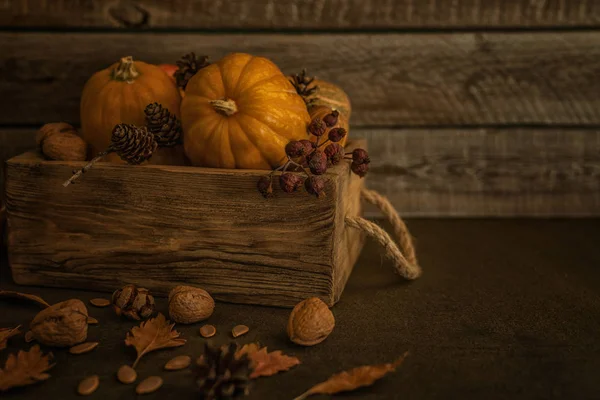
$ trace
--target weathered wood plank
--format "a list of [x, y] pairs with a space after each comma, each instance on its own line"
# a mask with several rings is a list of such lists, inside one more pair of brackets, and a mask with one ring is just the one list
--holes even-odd
[[0, 61], [0, 124], [39, 124], [55, 120], [78, 121], [80, 91], [92, 72], [109, 65], [123, 55], [132, 54], [135, 58], [155, 63], [171, 61], [192, 50], [216, 59], [232, 51], [243, 51], [271, 58], [287, 73], [306, 67], [320, 77], [338, 84], [347, 91], [353, 102], [352, 126], [403, 126], [515, 124], [600, 124], [600, 43], [600, 32], [519, 33], [474, 34], [289, 35], [125, 34], [79, 34], [0, 33], [0, 53], [5, 55]]
[[[157, 165], [131, 166], [100, 162], [83, 177], [80, 183], [64, 188], [62, 184], [72, 170], [82, 166], [80, 162], [45, 161], [36, 153], [30, 152], [10, 159], [7, 164], [6, 200], [8, 221], [8, 253], [14, 281], [21, 284], [92, 289], [110, 291], [126, 283], [135, 283], [164, 295], [178, 283], [196, 284], [208, 290], [216, 299], [234, 302], [291, 307], [307, 297], [320, 296], [330, 307], [339, 299], [348, 276], [354, 264], [363, 241], [345, 242], [344, 219], [348, 212], [339, 198], [359, 197], [361, 180], [349, 172], [349, 164], [343, 163], [327, 170], [326, 197], [318, 199], [305, 193], [286, 194], [275, 185], [274, 199], [265, 200], [256, 190], [256, 181], [265, 171], [215, 169]], [[358, 247], [350, 252], [340, 246]], [[359, 206], [349, 215], [354, 216], [360, 212]]]
[[162, 0], [114, 1], [73, 0], [67, 1], [23, 0], [6, 0], [0, 3], [0, 26], [9, 27], [77, 28], [182, 29], [342, 29], [447, 28], [480, 27], [539, 27], [562, 26], [598, 26], [600, 22], [600, 3], [593, 0], [436, 0], [432, 1], [414, 0], [254, 0], [186, 0], [166, 1]]
[[[528, 129], [470, 130], [441, 129], [437, 130], [386, 130], [360, 132], [368, 140], [372, 161], [367, 183], [371, 188], [386, 194], [403, 216], [600, 216], [600, 130], [532, 130]], [[367, 214], [373, 216], [373, 209]]]
[[5, 167], [5, 161], [26, 151], [35, 147], [35, 130], [25, 129], [0, 129], [0, 201], [4, 200], [4, 183], [5, 177], [4, 173]]
[[[565, 130], [549, 129], [521, 129], [473, 129], [379, 130], [352, 130], [353, 137], [367, 137], [372, 161], [371, 171], [366, 182], [369, 187], [387, 195], [403, 216], [495, 216], [500, 217], [523, 216], [600, 216], [600, 130], [572, 129]], [[11, 137], [18, 139], [27, 137], [26, 132], [15, 131], [10, 136], [4, 131], [0, 149], [11, 147]], [[366, 215], [371, 217], [380, 215], [371, 207], [365, 207]], [[359, 207], [350, 203], [348, 207]]]

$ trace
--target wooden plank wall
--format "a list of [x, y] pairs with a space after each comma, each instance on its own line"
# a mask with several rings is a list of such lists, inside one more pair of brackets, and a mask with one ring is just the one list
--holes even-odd
[[353, 99], [352, 134], [368, 138], [373, 162], [367, 185], [386, 194], [404, 216], [600, 216], [600, 3], [594, 0], [189, 0], [165, 1], [7, 0], [0, 2], [0, 155], [3, 160], [32, 145], [34, 129], [45, 122], [66, 121], [78, 124], [79, 94], [87, 77], [125, 54], [152, 63], [172, 62], [190, 50], [216, 59], [235, 50], [270, 57], [288, 74], [304, 67], [320, 77], [341, 85]]

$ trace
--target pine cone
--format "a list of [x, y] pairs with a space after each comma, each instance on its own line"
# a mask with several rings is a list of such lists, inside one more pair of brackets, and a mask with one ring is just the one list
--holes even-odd
[[197, 382], [201, 391], [201, 398], [205, 400], [227, 400], [248, 395], [250, 387], [250, 381], [249, 374], [251, 373], [250, 360], [246, 354], [239, 358], [234, 357], [238, 346], [233, 342], [228, 345], [220, 348], [205, 343], [205, 353], [199, 358], [198, 363], [200, 371], [199, 378]]
[[135, 165], [140, 164], [149, 159], [156, 150], [158, 145], [153, 135], [148, 131], [146, 127], [139, 127], [129, 124], [117, 124], [113, 130], [112, 135], [112, 141], [109, 150], [115, 152], [125, 161], [130, 164]]
[[208, 56], [196, 57], [195, 53], [191, 52], [183, 56], [180, 60], [176, 62], [178, 69], [174, 74], [177, 84], [180, 88], [185, 89], [189, 80], [201, 69], [209, 65]]
[[147, 105], [144, 111], [146, 116], [148, 130], [154, 135], [155, 139], [160, 147], [171, 147], [180, 144], [182, 131], [180, 122], [177, 117], [168, 110], [158, 103], [152, 103]]
[[318, 90], [318, 86], [314, 85], [313, 84], [315, 78], [313, 77], [307, 76], [305, 68], [301, 72], [301, 73], [293, 75], [290, 80], [297, 92], [303, 99], [308, 107], [315, 100], [314, 96]]

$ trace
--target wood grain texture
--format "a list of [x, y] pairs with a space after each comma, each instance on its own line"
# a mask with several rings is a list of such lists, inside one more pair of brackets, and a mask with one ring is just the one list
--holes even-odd
[[0, 129], [0, 201], [4, 200], [4, 182], [5, 178], [4, 174], [5, 166], [5, 161], [35, 147], [35, 131], [28, 129], [8, 129]]
[[[516, 128], [494, 129], [456, 129], [386, 129], [380, 130], [352, 129], [352, 137], [367, 137], [372, 164], [366, 185], [387, 195], [402, 216], [427, 216], [433, 217], [464, 216], [508, 217], [519, 216], [600, 216], [600, 129], [536, 129]], [[10, 137], [27, 142], [27, 135], [33, 138], [34, 131], [14, 131], [12, 135], [0, 134], [6, 140], [0, 143], [0, 149], [12, 146]], [[381, 216], [377, 210], [368, 205], [364, 213], [369, 217]], [[360, 207], [359, 203], [347, 207]]]
[[[441, 129], [437, 130], [385, 130], [360, 132], [368, 139], [372, 162], [368, 182], [369, 187], [388, 196], [402, 216], [536, 216], [545, 217], [568, 216], [600, 216], [600, 130], [557, 130], [503, 129], [477, 130]], [[374, 209], [369, 208], [367, 216], [373, 216]]]
[[600, 125], [600, 32], [577, 32], [427, 34], [269, 35], [264, 34], [224, 35], [190, 34], [59, 33], [55, 34], [25, 33], [0, 33], [0, 77], [1, 107], [0, 124], [39, 124], [59, 120], [75, 123], [79, 120], [80, 92], [86, 80], [96, 71], [129, 54], [138, 59], [154, 63], [174, 61], [188, 51], [211, 55], [213, 61], [232, 51], [242, 51], [271, 58], [288, 74], [305, 67], [321, 78], [334, 82], [347, 91], [353, 103], [352, 126], [408, 126], [525, 124]]
[[514, 27], [600, 26], [600, 3], [594, 0], [381, 0], [186, 0], [166, 1], [162, 0], [112, 1], [72, 0], [66, 1], [24, 0], [6, 0], [0, 3], [0, 26], [11, 27], [148, 29], [300, 29], [312, 28], [321, 29], [382, 29], [415, 28]]
[[[100, 163], [87, 173], [78, 184], [64, 188], [61, 184], [80, 163], [44, 161], [34, 153], [26, 153], [8, 161], [6, 189], [7, 199], [9, 260], [15, 282], [22, 284], [84, 288], [110, 291], [126, 283], [135, 283], [164, 295], [176, 284], [195, 284], [207, 289], [216, 299], [234, 302], [291, 307], [307, 297], [317, 296], [332, 306], [343, 290], [339, 285], [344, 284], [349, 273], [337, 270], [352, 267], [360, 250], [353, 250], [346, 259], [339, 256], [350, 244], [344, 241], [343, 223], [346, 210], [338, 205], [340, 197], [359, 197], [360, 187], [352, 184], [348, 163], [343, 163], [328, 171], [327, 198], [317, 199], [304, 193], [285, 194], [275, 185], [275, 198], [266, 201], [256, 190], [256, 181], [265, 171], [211, 169], [152, 165], [137, 167]], [[363, 243], [358, 239], [352, 246], [361, 247]]]

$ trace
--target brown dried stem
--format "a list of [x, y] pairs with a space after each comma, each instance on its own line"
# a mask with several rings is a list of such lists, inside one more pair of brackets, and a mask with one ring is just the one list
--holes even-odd
[[73, 171], [73, 175], [69, 179], [63, 183], [63, 186], [66, 187], [75, 182], [79, 177], [90, 169], [99, 161], [104, 157], [109, 154], [115, 151], [111, 146], [105, 151], [100, 153], [82, 168], [78, 170]]

